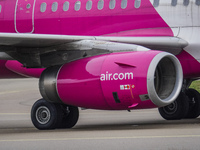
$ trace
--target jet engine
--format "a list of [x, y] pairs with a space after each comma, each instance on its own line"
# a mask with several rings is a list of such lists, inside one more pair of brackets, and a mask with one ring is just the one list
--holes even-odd
[[129, 52], [105, 54], [81, 59], [59, 66], [47, 68], [42, 74], [40, 80], [40, 91], [43, 98], [50, 102], [57, 103], [64, 103], [70, 105], [86, 108], [108, 110], [124, 110], [160, 107], [168, 105], [174, 101], [178, 96], [182, 86], [183, 77], [182, 68], [177, 58], [173, 55], [169, 53], [158, 51], [151, 51], [139, 52]]

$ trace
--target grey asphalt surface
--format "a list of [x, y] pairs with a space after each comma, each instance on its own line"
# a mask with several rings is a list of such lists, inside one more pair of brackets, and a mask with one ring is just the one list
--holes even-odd
[[32, 124], [30, 118], [30, 111], [33, 104], [36, 100], [41, 98], [38, 88], [38, 79], [12, 79], [8, 80], [0, 80], [0, 150], [40, 150], [57, 150], [110, 150], [200, 150], [200, 118], [190, 120], [166, 121], [158, 113], [157, 109], [135, 110], [131, 112], [123, 111], [109, 111], [87, 110], [80, 110], [80, 118], [76, 126], [71, 129], [49, 130], [43, 131], [37, 130]]

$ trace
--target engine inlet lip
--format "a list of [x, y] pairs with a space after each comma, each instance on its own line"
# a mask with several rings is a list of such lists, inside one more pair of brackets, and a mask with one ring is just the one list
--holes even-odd
[[[183, 77], [183, 73], [181, 65], [178, 59], [173, 55], [169, 53], [165, 52], [161, 52], [155, 56], [150, 64], [147, 75], [147, 89], [149, 97], [152, 102], [159, 107], [162, 107], [168, 105], [174, 101], [178, 96], [180, 92], [182, 87]], [[169, 59], [173, 62], [175, 69], [176, 80], [175, 83], [174, 88], [171, 93], [168, 97], [163, 99], [159, 97], [156, 91], [154, 83], [154, 77], [157, 66], [162, 59], [165, 59], [163, 58], [167, 58]]]

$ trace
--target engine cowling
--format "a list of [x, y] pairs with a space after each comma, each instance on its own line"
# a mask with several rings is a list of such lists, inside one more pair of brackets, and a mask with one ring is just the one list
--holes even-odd
[[115, 53], [108, 54], [81, 59], [66, 64], [61, 67], [52, 67], [45, 70], [42, 74], [40, 80], [40, 91], [43, 97], [48, 101], [57, 103], [61, 102], [67, 104], [86, 108], [99, 109], [106, 109], [104, 110], [112, 109], [116, 110], [149, 108], [166, 106], [171, 103], [177, 98], [182, 86], [183, 75], [181, 66], [177, 58], [173, 55], [165, 52], [155, 51], [148, 51], [144, 52], [137, 52]]

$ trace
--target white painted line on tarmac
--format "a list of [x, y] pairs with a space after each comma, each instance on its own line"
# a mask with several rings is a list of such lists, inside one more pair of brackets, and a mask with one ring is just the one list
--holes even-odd
[[47, 139], [21, 139], [5, 140], [0, 140], [0, 142], [28, 142], [45, 141], [62, 141], [79, 140], [110, 140], [127, 139], [148, 139], [165, 138], [200, 138], [200, 135], [169, 135], [167, 136], [141, 136], [125, 137], [94, 137], [78, 138], [63, 138]]

